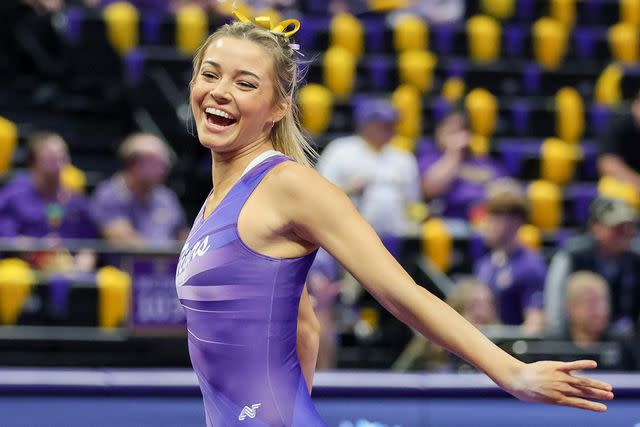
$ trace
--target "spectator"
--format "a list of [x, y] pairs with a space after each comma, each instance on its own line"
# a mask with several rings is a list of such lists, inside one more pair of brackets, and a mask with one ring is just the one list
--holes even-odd
[[103, 236], [113, 242], [133, 244], [165, 243], [172, 240], [185, 238], [187, 232], [184, 214], [175, 194], [163, 184], [168, 174], [171, 162], [171, 152], [164, 142], [154, 135], [145, 133], [134, 133], [124, 140], [119, 150], [119, 155], [124, 165], [123, 170], [98, 186], [92, 200], [92, 213]]
[[318, 161], [317, 168], [322, 175], [347, 193], [363, 216], [373, 227], [393, 254], [397, 256], [399, 251], [397, 239], [409, 231], [411, 223], [407, 215], [407, 206], [420, 200], [418, 168], [414, 156], [389, 144], [394, 134], [394, 126], [398, 117], [397, 111], [388, 100], [368, 99], [358, 104], [355, 111], [356, 135], [336, 139], [328, 144]]
[[622, 200], [600, 197], [595, 200], [590, 207], [589, 232], [568, 242], [565, 248], [557, 253], [552, 259], [545, 287], [546, 314], [549, 326], [554, 331], [562, 330], [566, 321], [563, 309], [564, 284], [568, 275], [573, 272], [583, 270], [594, 272], [604, 277], [609, 286], [609, 293], [611, 297], [611, 312], [615, 332], [623, 334], [631, 332], [640, 314], [640, 255], [631, 250], [631, 242], [635, 232], [636, 213]]
[[[586, 351], [594, 350], [598, 343], [616, 341], [616, 337], [612, 335], [610, 327], [610, 299], [609, 286], [602, 276], [588, 271], [577, 271], [568, 277], [566, 283], [566, 310], [568, 317], [567, 326], [560, 337], [564, 340], [571, 341], [579, 350]], [[619, 358], [616, 364], [619, 369], [629, 370], [634, 368], [633, 355], [627, 343], [621, 342]]]
[[446, 217], [468, 219], [472, 208], [484, 200], [487, 184], [499, 177], [504, 176], [504, 172], [498, 163], [489, 157], [472, 157], [470, 151], [471, 133], [465, 113], [459, 111], [454, 111], [437, 124], [435, 132], [435, 140], [438, 150], [427, 151], [418, 159], [422, 181], [422, 191], [426, 198], [436, 201], [432, 205], [436, 213], [440, 213]]
[[601, 175], [608, 175], [621, 180], [626, 181], [634, 185], [637, 190], [640, 191], [640, 150], [637, 150], [634, 143], [640, 138], [640, 91], [631, 104], [630, 113], [624, 115], [614, 122], [602, 143], [600, 156], [598, 160], [598, 164]]
[[[69, 191], [61, 185], [60, 174], [63, 167], [69, 163], [68, 147], [61, 136], [52, 132], [38, 132], [30, 136], [27, 145], [27, 160], [28, 172], [19, 173], [7, 184], [0, 194], [0, 237], [25, 237], [46, 238], [53, 249], [62, 245], [59, 239], [71, 239], [95, 238], [97, 234], [95, 226], [91, 219], [88, 202], [84, 196]], [[63, 258], [67, 267], [75, 267], [84, 271], [92, 270], [96, 257], [84, 250], [74, 258], [68, 257], [52, 257], [55, 252], [34, 254], [30, 261], [35, 268], [45, 269], [56, 268], [51, 262], [58, 262]]]
[[462, 20], [465, 13], [465, 2], [462, 0], [422, 0], [418, 2], [417, 1], [407, 8], [401, 9], [391, 14], [390, 19], [393, 27], [402, 15], [409, 13], [422, 17], [429, 23], [434, 25], [441, 24], [453, 24]]
[[527, 221], [528, 209], [526, 198], [518, 183], [508, 178], [503, 178], [489, 185], [486, 206], [488, 213], [483, 231], [486, 242], [491, 249], [491, 253], [478, 260], [475, 266], [475, 274], [483, 283], [487, 284], [494, 294], [501, 322], [506, 325], [522, 325], [523, 333], [532, 334], [541, 332], [544, 325], [543, 302], [543, 285], [546, 272], [546, 266], [541, 256], [535, 252], [525, 248], [518, 243], [518, 229]]

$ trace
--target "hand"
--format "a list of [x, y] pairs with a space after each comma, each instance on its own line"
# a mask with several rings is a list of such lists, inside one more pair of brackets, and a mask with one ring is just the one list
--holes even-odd
[[591, 360], [580, 360], [571, 362], [544, 361], [522, 365], [516, 373], [512, 383], [503, 388], [522, 401], [536, 402], [561, 405], [601, 412], [607, 411], [607, 406], [602, 403], [592, 401], [592, 399], [603, 400], [613, 400], [612, 386], [607, 383], [573, 375], [573, 370], [592, 369], [597, 366], [596, 362]]

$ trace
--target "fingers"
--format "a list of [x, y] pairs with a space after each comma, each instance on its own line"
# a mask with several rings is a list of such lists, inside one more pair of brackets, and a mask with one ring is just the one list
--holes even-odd
[[591, 399], [604, 400], [612, 400], [614, 396], [612, 392], [596, 388], [575, 386], [568, 385], [566, 390], [564, 394], [568, 396], [578, 397]]
[[612, 388], [611, 384], [604, 382], [583, 377], [576, 377], [571, 375], [567, 375], [566, 381], [571, 385], [583, 388], [593, 388], [602, 390], [611, 392]]
[[563, 362], [560, 369], [564, 371], [580, 370], [589, 369], [593, 369], [597, 367], [597, 363], [592, 360], [576, 360], [578, 361], [567, 362]]
[[556, 402], [559, 404], [565, 406], [573, 407], [581, 409], [589, 410], [597, 412], [604, 412], [607, 410], [607, 406], [602, 403], [590, 401], [582, 398], [576, 397], [566, 397]]

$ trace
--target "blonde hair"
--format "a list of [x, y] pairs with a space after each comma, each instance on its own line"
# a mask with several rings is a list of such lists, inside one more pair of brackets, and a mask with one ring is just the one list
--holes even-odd
[[603, 291], [606, 297], [606, 301], [609, 302], [609, 293], [610, 295], [609, 287], [605, 279], [601, 275], [588, 271], [579, 271], [572, 274], [567, 278], [566, 285], [566, 303], [570, 304], [576, 300], [586, 289], [599, 289]]
[[193, 87], [203, 60], [204, 53], [213, 42], [223, 37], [229, 37], [251, 41], [259, 45], [269, 53], [274, 62], [275, 86], [275, 94], [274, 103], [286, 102], [289, 106], [285, 115], [280, 121], [274, 123], [270, 134], [270, 138], [274, 148], [301, 164], [311, 165], [310, 158], [316, 159], [317, 153], [308, 141], [300, 125], [298, 108], [294, 100], [301, 74], [295, 52], [289, 45], [290, 41], [282, 35], [261, 28], [251, 23], [234, 22], [222, 26], [207, 38], [203, 45], [197, 50], [193, 60], [193, 73], [189, 88]]

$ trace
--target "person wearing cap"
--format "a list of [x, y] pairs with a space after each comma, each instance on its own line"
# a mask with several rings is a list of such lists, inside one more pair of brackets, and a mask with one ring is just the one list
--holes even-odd
[[119, 155], [124, 165], [123, 170], [117, 173], [96, 188], [91, 203], [92, 214], [104, 238], [113, 242], [132, 244], [161, 244], [173, 240], [184, 238], [186, 231], [186, 222], [183, 210], [174, 192], [163, 185], [171, 167], [171, 151], [161, 139], [149, 133], [135, 133], [125, 138], [119, 149]]
[[611, 302], [611, 315], [614, 332], [624, 335], [633, 331], [640, 315], [640, 255], [631, 249], [631, 243], [636, 231], [636, 212], [622, 200], [603, 197], [597, 197], [590, 206], [588, 232], [569, 241], [562, 250], [558, 251], [552, 259], [545, 286], [546, 319], [551, 330], [561, 330], [566, 325], [566, 314], [564, 310], [564, 293], [566, 278], [573, 272], [581, 270], [590, 271], [601, 275], [608, 283]]
[[454, 110], [436, 125], [435, 134], [435, 147], [420, 151], [418, 155], [418, 162], [421, 179], [422, 191], [426, 199], [430, 201], [430, 207], [433, 212], [448, 218], [469, 219], [474, 208], [480, 205], [484, 201], [487, 184], [497, 178], [506, 176], [502, 166], [494, 159], [488, 156], [477, 157], [471, 155], [470, 145], [471, 141], [471, 132], [465, 113], [459, 110]]
[[518, 231], [528, 218], [528, 206], [525, 194], [519, 183], [509, 178], [502, 178], [488, 185], [486, 203], [487, 216], [482, 230], [486, 242], [491, 252], [478, 260], [474, 267], [475, 276], [492, 290], [501, 322], [506, 325], [521, 325], [524, 333], [533, 334], [540, 333], [544, 329], [543, 288], [546, 271], [546, 265], [540, 254], [524, 247], [518, 241]]

